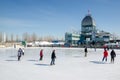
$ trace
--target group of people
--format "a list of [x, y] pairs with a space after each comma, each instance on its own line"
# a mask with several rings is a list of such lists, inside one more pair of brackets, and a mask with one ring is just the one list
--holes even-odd
[[[104, 48], [103, 57], [102, 61], [105, 61], [103, 60], [107, 61], [108, 53], [107, 49], [108, 50], [107, 48]], [[111, 63], [114, 63], [114, 60], [116, 56], [116, 54], [113, 48], [112, 51], [110, 53], [111, 59]], [[84, 57], [87, 57], [87, 53], [88, 53], [87, 47], [85, 47], [84, 50], [85, 54]]]
[[[116, 54], [113, 48], [112, 51], [110, 53], [111, 59], [111, 63], [114, 63], [114, 59], [116, 56]], [[108, 53], [109, 52], [105, 49], [104, 48], [103, 57], [102, 61], [105, 61], [103, 60], [107, 61]]]
[[[50, 65], [55, 65], [55, 61], [56, 55], [55, 54], [55, 50], [53, 50], [51, 56], [51, 61]], [[40, 59], [38, 60], [42, 60], [43, 58], [43, 49], [41, 49], [40, 52]]]
[[[56, 57], [55, 50], [53, 50], [51, 56], [51, 61], [50, 65], [55, 65], [55, 59]], [[24, 55], [24, 49], [19, 48], [18, 53], [17, 57], [18, 55], [18, 61], [20, 61], [21, 56]], [[42, 50], [41, 48], [40, 52], [39, 56], [40, 54], [40, 59], [38, 60], [42, 60], [43, 58], [43, 48]]]
[[[55, 54], [55, 50], [53, 50], [51, 56], [51, 61], [50, 65], [55, 65], [55, 61], [56, 55]], [[104, 47], [103, 57], [102, 61], [105, 61], [103, 60], [107, 61], [108, 53], [107, 49], [105, 48]], [[18, 53], [18, 61], [20, 61], [21, 56], [24, 55], [24, 49], [19, 48]], [[111, 63], [114, 63], [114, 59], [116, 56], [116, 54], [113, 48], [112, 51], [110, 53], [111, 59]], [[40, 52], [40, 59], [38, 60], [42, 60], [43, 58], [43, 49], [41, 49]], [[84, 50], [85, 54], [84, 56], [87, 57], [87, 53], [88, 53], [87, 47], [86, 46]]]

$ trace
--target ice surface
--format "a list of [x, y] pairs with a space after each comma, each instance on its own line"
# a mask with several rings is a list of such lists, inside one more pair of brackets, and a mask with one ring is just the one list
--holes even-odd
[[[117, 55], [115, 59], [115, 63], [113, 64], [110, 63], [110, 54], [107, 62], [102, 62], [103, 53], [103, 49], [97, 49], [95, 53], [94, 49], [88, 49], [88, 56], [86, 57], [84, 57], [84, 49], [82, 48], [57, 48], [39, 47], [37, 48], [25, 48], [25, 54], [26, 55], [22, 56], [21, 61], [17, 61], [17, 50], [19, 49], [9, 48], [1, 48], [0, 51], [0, 80], [120, 80], [120, 50], [115, 50], [115, 51]], [[55, 49], [57, 58], [56, 59], [55, 65], [51, 66], [50, 67], [51, 55], [53, 49]], [[43, 49], [43, 55], [44, 53], [43, 61], [39, 61], [39, 53], [40, 49]], [[109, 54], [110, 52], [112, 50], [109, 50]]]

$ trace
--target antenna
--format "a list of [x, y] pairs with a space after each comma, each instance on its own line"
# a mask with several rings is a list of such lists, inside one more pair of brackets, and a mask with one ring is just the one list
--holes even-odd
[[90, 10], [88, 8], [88, 15], [90, 15]]

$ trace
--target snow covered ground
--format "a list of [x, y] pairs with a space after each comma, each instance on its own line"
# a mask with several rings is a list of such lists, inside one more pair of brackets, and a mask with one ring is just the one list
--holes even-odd
[[[44, 55], [43, 60], [44, 61], [39, 61], [39, 52], [41, 48], [25, 48], [25, 54], [26, 55], [22, 56], [21, 61], [17, 61], [17, 49], [11, 48], [1, 48], [0, 51], [0, 80], [120, 80], [120, 50], [115, 50], [115, 51], [117, 55], [115, 59], [115, 63], [113, 64], [110, 63], [110, 54], [107, 62], [102, 62], [103, 53], [103, 49], [97, 49], [95, 53], [94, 49], [88, 49], [88, 56], [86, 57], [84, 57], [84, 49], [82, 48], [50, 48], [44, 47], [43, 50]], [[52, 50], [55, 49], [57, 58], [56, 59], [56, 65], [50, 66], [51, 56]], [[109, 50], [109, 54], [110, 52], [112, 50]]]

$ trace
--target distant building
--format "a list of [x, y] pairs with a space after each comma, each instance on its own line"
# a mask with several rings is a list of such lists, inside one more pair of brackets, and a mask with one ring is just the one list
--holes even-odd
[[96, 25], [95, 21], [91, 15], [92, 14], [87, 14], [89, 15], [86, 15], [83, 19], [81, 23], [81, 34], [69, 33], [70, 32], [65, 33], [65, 43], [70, 45], [73, 46], [79, 45], [82, 44], [88, 44], [94, 42], [101, 43], [104, 42], [102, 43], [109, 42], [111, 41], [109, 40], [114, 40], [115, 39], [115, 35], [114, 35], [110, 33], [105, 31], [101, 31], [96, 29]]
[[87, 41], [91, 41], [95, 40], [96, 29], [96, 25], [94, 20], [89, 13], [86, 17], [85, 15], [85, 19], [84, 17], [81, 23], [81, 39], [80, 37], [81, 42]]
[[71, 33], [67, 33], [66, 31], [65, 36], [65, 40], [66, 46], [72, 46], [70, 45], [75, 46], [77, 45], [79, 40], [80, 40], [80, 34]]
[[101, 31], [97, 31], [95, 37], [96, 37], [95, 41], [98, 42], [109, 42], [111, 38], [112, 34], [108, 33], [110, 32]]

